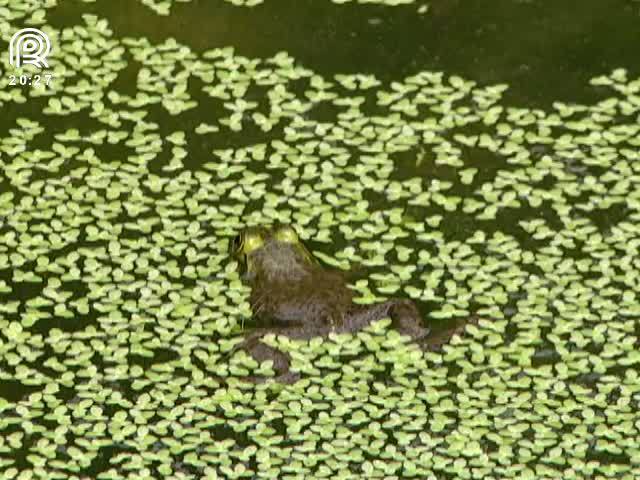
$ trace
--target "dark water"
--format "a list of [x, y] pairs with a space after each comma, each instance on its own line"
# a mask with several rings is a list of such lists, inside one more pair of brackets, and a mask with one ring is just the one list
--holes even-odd
[[640, 71], [638, 48], [640, 44], [640, 2], [629, 0], [492, 0], [437, 0], [430, 2], [427, 14], [417, 14], [417, 8], [424, 3], [397, 7], [350, 4], [336, 5], [329, 1], [307, 0], [285, 0], [269, 1], [252, 8], [237, 7], [223, 1], [195, 0], [188, 3], [174, 3], [169, 17], [160, 16], [138, 2], [127, 0], [104, 0], [95, 4], [67, 0], [50, 13], [48, 18], [53, 25], [77, 22], [78, 12], [92, 12], [108, 19], [117, 36], [144, 36], [155, 42], [172, 37], [198, 51], [233, 45], [237, 53], [250, 57], [268, 57], [284, 49], [304, 65], [322, 74], [370, 72], [382, 80], [400, 79], [422, 70], [453, 72], [481, 83], [508, 83], [511, 87], [504, 99], [533, 106], [544, 106], [555, 100], [583, 102], [598, 96], [597, 89], [588, 86], [588, 79], [623, 65], [629, 68], [632, 77]]

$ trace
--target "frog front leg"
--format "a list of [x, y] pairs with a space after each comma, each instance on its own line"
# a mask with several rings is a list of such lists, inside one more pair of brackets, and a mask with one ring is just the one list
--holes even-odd
[[[317, 326], [291, 325], [284, 327], [280, 327], [258, 328], [253, 330], [238, 344], [234, 346], [227, 356], [230, 356], [239, 350], [244, 350], [254, 359], [260, 363], [267, 360], [273, 360], [273, 368], [276, 374], [274, 380], [281, 383], [292, 383], [299, 379], [299, 374], [290, 371], [290, 356], [286, 353], [273, 347], [268, 345], [262, 341], [263, 337], [269, 334], [282, 335], [292, 339], [308, 339], [319, 336], [326, 336], [329, 332], [329, 326]], [[246, 380], [255, 383], [260, 383], [268, 379], [268, 377], [249, 376]]]

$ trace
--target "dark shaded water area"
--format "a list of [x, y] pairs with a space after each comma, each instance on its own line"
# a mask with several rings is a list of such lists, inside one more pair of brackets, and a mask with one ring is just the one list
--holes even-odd
[[155, 42], [172, 37], [198, 51], [233, 45], [239, 54], [253, 58], [266, 57], [285, 50], [307, 67], [325, 75], [340, 73], [373, 73], [382, 81], [398, 80], [422, 70], [453, 72], [483, 84], [508, 83], [510, 88], [503, 98], [508, 102], [543, 107], [554, 101], [585, 102], [599, 97], [598, 90], [588, 84], [588, 79], [623, 65], [630, 69], [631, 76], [637, 75], [638, 58], [640, 3], [632, 0], [564, 0], [560, 1], [538, 0], [437, 0], [429, 2], [426, 14], [416, 13], [422, 3], [396, 7], [376, 5], [337, 4], [314, 0], [289, 0], [269, 1], [252, 8], [237, 7], [229, 3], [200, 0], [174, 4], [170, 16], [159, 16], [141, 3], [128, 0], [105, 0], [92, 4], [65, 0], [47, 16], [53, 25], [76, 23], [79, 13], [96, 13], [109, 21], [117, 36], [144, 36]]

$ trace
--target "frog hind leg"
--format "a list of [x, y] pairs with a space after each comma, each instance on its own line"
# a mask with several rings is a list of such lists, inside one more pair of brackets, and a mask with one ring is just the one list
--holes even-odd
[[392, 322], [392, 326], [402, 334], [409, 336], [415, 340], [420, 339], [428, 335], [431, 330], [423, 325], [421, 316], [416, 306], [411, 300], [405, 299], [391, 299], [379, 304], [359, 306], [348, 314], [342, 327], [339, 331], [353, 332], [365, 327], [375, 321], [385, 318], [391, 318]]
[[455, 320], [452, 325], [448, 326], [442, 330], [434, 331], [420, 341], [420, 343], [423, 349], [431, 351], [440, 351], [445, 344], [449, 343], [452, 337], [456, 336], [462, 336], [467, 325], [472, 324], [476, 324], [479, 320], [477, 316], [473, 316], [465, 318], [460, 318]]
[[401, 334], [410, 336], [412, 339], [417, 340], [427, 337], [430, 333], [430, 328], [423, 326], [422, 317], [415, 304], [411, 300], [405, 299], [392, 299], [386, 302], [389, 306], [389, 316], [391, 317], [393, 327], [398, 330]]
[[470, 323], [477, 323], [477, 317], [463, 318], [457, 319], [453, 324], [449, 325], [442, 329], [434, 330], [424, 326], [422, 317], [414, 302], [408, 299], [391, 299], [378, 305], [376, 309], [370, 310], [368, 316], [370, 321], [387, 316], [392, 319], [392, 326], [402, 334], [410, 337], [419, 343], [423, 349], [433, 351], [438, 351], [456, 335], [462, 335], [466, 326]]

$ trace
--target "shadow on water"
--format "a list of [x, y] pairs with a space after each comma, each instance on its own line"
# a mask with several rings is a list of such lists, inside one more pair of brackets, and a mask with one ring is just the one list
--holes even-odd
[[268, 1], [253, 8], [237, 7], [227, 2], [196, 0], [186, 3], [174, 2], [170, 16], [160, 16], [139, 2], [128, 0], [103, 0], [95, 4], [88, 4], [75, 0], [61, 3], [49, 16], [53, 25], [76, 24], [79, 12], [92, 12], [108, 19], [117, 36], [144, 36], [155, 42], [173, 37], [198, 51], [233, 45], [239, 54], [251, 57], [268, 57], [284, 49], [306, 66], [326, 75], [348, 72], [371, 72], [383, 80], [398, 79], [422, 70], [433, 70], [459, 74], [482, 83], [509, 83], [511, 87], [506, 99], [534, 106], [547, 104], [556, 99], [568, 101], [586, 101], [597, 96], [597, 90], [588, 86], [588, 79], [620, 66], [637, 64], [637, 46], [640, 40], [640, 32], [637, 28], [640, 4], [629, 0], [572, 0], [561, 2], [537, 0], [496, 0], [490, 3], [480, 0], [433, 0], [426, 14], [418, 14], [419, 3], [404, 6], [360, 5], [353, 3], [337, 5], [327, 0], [290, 0]]

